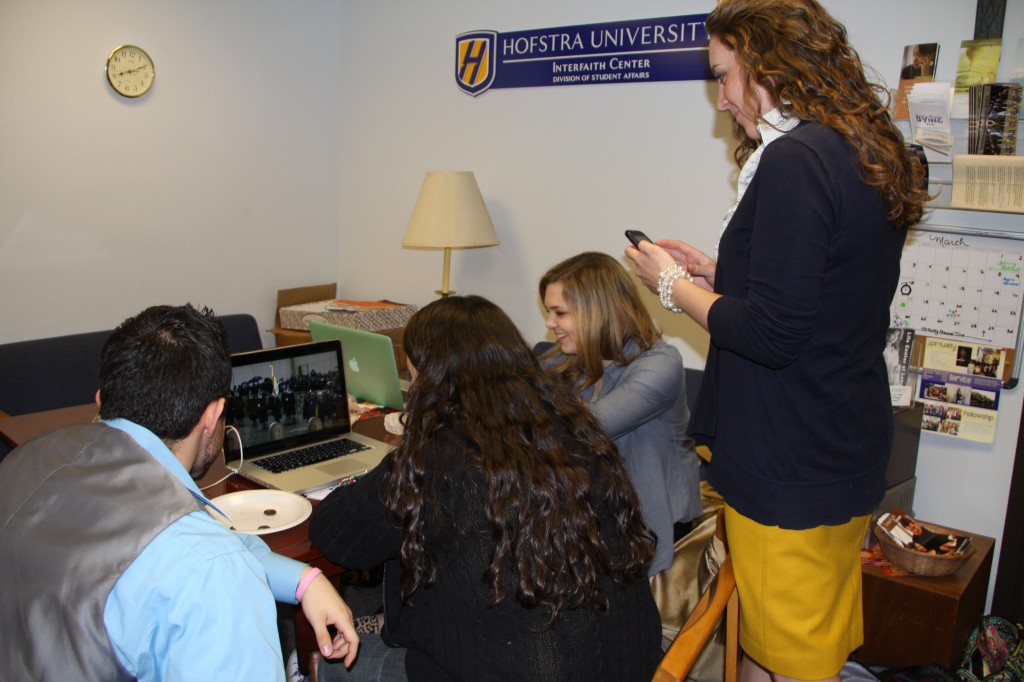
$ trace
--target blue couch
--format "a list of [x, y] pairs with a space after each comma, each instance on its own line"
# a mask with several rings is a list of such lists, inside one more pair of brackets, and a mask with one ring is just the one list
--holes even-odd
[[[105, 330], [70, 335], [0, 344], [0, 410], [12, 416], [93, 402], [97, 387], [101, 350], [113, 330]], [[246, 313], [220, 316], [227, 330], [229, 350], [233, 353], [259, 349], [263, 347], [260, 329], [254, 317]], [[8, 452], [7, 446], [0, 441], [0, 459]]]

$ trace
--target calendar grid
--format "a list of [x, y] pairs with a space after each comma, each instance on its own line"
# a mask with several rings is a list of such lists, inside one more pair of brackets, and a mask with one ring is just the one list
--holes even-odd
[[901, 264], [901, 276], [891, 307], [892, 327], [911, 328], [923, 334], [975, 340], [1010, 348], [1017, 344], [1021, 311], [1021, 279], [1024, 268], [1024, 249], [972, 247], [965, 238], [952, 239], [947, 236], [915, 234], [905, 247]]

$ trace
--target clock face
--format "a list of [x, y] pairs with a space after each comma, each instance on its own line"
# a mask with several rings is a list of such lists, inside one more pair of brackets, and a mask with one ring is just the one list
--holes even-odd
[[148, 92], [152, 85], [155, 77], [153, 61], [145, 51], [138, 47], [130, 45], [125, 45], [114, 50], [107, 59], [106, 73], [108, 81], [115, 91], [120, 95], [131, 98], [139, 97]]

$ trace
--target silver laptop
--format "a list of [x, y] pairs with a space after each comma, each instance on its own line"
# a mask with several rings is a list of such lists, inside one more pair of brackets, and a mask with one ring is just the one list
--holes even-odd
[[237, 429], [239, 438], [229, 429], [225, 435], [225, 462], [228, 468], [261, 485], [290, 492], [303, 493], [328, 486], [344, 479], [360, 476], [376, 466], [391, 448], [384, 442], [352, 432], [349, 416], [345, 374], [342, 370], [342, 349], [339, 341], [325, 341], [232, 354], [232, 387], [225, 410], [227, 424]]
[[359, 400], [364, 400], [399, 411], [404, 409], [402, 385], [398, 374], [392, 339], [385, 335], [310, 319], [309, 328], [314, 341], [337, 339], [341, 341], [346, 385], [349, 392]]

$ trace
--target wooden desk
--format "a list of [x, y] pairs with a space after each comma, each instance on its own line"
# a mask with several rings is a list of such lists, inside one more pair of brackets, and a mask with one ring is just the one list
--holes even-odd
[[[96, 417], [98, 409], [95, 403], [24, 415], [0, 418], [0, 437], [14, 448], [34, 437], [69, 425], [90, 423]], [[338, 587], [340, 575], [345, 569], [330, 562], [311, 543], [308, 536], [309, 519], [290, 529], [260, 536], [274, 552], [317, 567]], [[234, 491], [259, 489], [258, 485], [237, 475], [219, 481], [229, 473], [222, 458], [218, 458], [204, 477], [196, 483], [201, 488], [212, 486], [202, 492], [210, 499]], [[317, 649], [314, 635], [300, 608], [295, 607], [294, 614], [296, 646], [300, 671], [308, 675], [309, 654]], [[352, 430], [395, 445], [400, 438], [386, 432], [383, 417], [357, 420]]]
[[887, 576], [877, 566], [863, 565], [864, 645], [856, 651], [857, 658], [866, 663], [894, 666], [908, 666], [938, 663], [953, 669], [957, 667], [971, 629], [977, 625], [983, 614], [991, 569], [994, 539], [966, 531], [952, 529], [954, 533], [972, 536], [975, 552], [956, 573], [945, 577], [908, 576]]
[[97, 405], [91, 403], [76, 406], [16, 416], [8, 416], [0, 419], [0, 437], [12, 448], [26, 442], [34, 437], [69, 425], [89, 423], [94, 419], [98, 411]]

